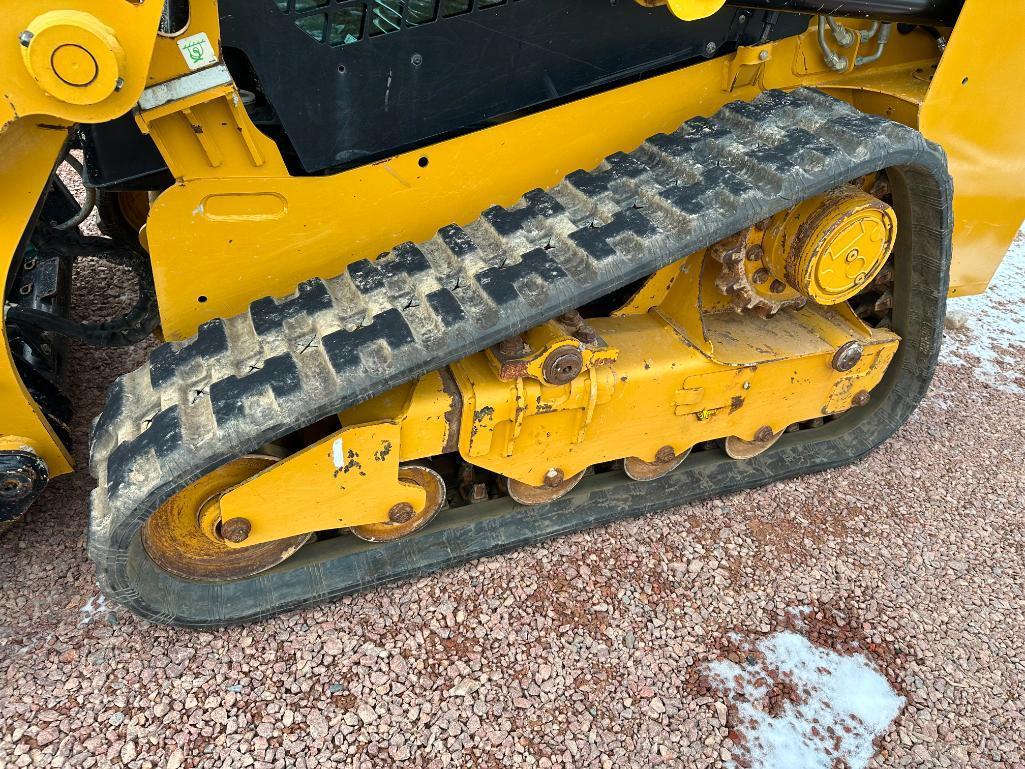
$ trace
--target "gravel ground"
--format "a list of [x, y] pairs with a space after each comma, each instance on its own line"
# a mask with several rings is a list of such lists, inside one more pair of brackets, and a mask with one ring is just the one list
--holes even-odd
[[[973, 323], [974, 316], [1022, 318], [1020, 281], [994, 300], [954, 305], [944, 361], [924, 406], [892, 441], [852, 467], [614, 525], [248, 627], [198, 633], [148, 625], [100, 599], [83, 549], [89, 479], [85, 471], [55, 481], [29, 519], [0, 542], [0, 766], [269, 767], [360, 766], [669, 766], [712, 767], [750, 764], [736, 702], [707, 675], [709, 664], [757, 663], [753, 643], [787, 627], [815, 645], [822, 660], [852, 653], [887, 678], [900, 713], [870, 747], [870, 767], [1025, 767], [1025, 622], [1022, 611], [1024, 533], [1018, 516], [1025, 487], [1020, 458], [1025, 452], [1021, 394], [1025, 336], [1004, 347]], [[71, 364], [76, 388], [76, 455], [84, 463], [88, 424], [115, 373], [140, 362], [142, 351], [89, 353], [76, 348]], [[119, 280], [97, 265], [81, 274], [81, 311], [94, 312], [117, 299]], [[859, 761], [822, 763], [810, 755], [797, 767], [853, 768]], [[1025, 266], [1025, 242], [1019, 240], [1005, 277]], [[786, 691], [765, 707], [785, 708]]]

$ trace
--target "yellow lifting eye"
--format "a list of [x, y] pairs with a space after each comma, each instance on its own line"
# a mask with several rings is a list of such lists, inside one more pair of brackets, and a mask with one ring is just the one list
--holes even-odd
[[29, 72], [43, 90], [53, 97], [67, 103], [81, 106], [99, 104], [118, 90], [123, 82], [125, 62], [125, 54], [113, 31], [94, 16], [85, 12], [60, 10], [47, 12], [35, 18], [21, 36], [23, 62]]
[[881, 270], [894, 248], [897, 231], [896, 214], [889, 205], [851, 185], [846, 185], [828, 193], [812, 198], [773, 218], [764, 241], [765, 264], [773, 274], [810, 299], [822, 305], [833, 305], [848, 300], [861, 291]]

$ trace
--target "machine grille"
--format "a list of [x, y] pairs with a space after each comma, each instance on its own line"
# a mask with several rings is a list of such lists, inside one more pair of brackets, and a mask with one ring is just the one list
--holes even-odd
[[406, 28], [415, 27], [475, 12], [498, 8], [521, 0], [275, 0], [279, 10], [293, 16], [296, 25], [314, 40], [334, 46], [342, 46], [356, 43], [365, 38], [394, 33]]

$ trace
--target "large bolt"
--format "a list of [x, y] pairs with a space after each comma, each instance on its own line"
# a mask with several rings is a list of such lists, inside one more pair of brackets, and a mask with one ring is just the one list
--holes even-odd
[[752, 262], [761, 261], [764, 257], [764, 250], [762, 246], [756, 244], [751, 246], [747, 249], [746, 256], [747, 260]]
[[582, 354], [578, 348], [567, 346], [562, 346], [550, 353], [543, 364], [542, 371], [544, 378], [548, 383], [555, 385], [563, 385], [573, 381], [583, 368]]
[[249, 537], [252, 527], [251, 522], [245, 518], [237, 517], [221, 523], [221, 534], [224, 539], [230, 542], [237, 544], [244, 542]]
[[852, 370], [860, 361], [863, 355], [863, 348], [861, 344], [855, 341], [850, 341], [838, 348], [832, 359], [832, 367], [839, 372], [846, 372]]
[[564, 482], [564, 473], [559, 468], [551, 468], [546, 473], [544, 477], [544, 485], [550, 488], [555, 488]]
[[591, 326], [583, 322], [574, 332], [574, 337], [581, 342], [585, 344], [593, 344], [597, 341], [598, 337], [596, 330]]
[[767, 442], [773, 438], [775, 434], [770, 426], [763, 426], [755, 434], [754, 440], [759, 443], [763, 443]]
[[672, 446], [666, 445], [659, 449], [655, 456], [655, 462], [658, 464], [667, 464], [673, 461], [676, 457], [676, 453]]
[[412, 519], [415, 514], [415, 510], [411, 504], [407, 502], [403, 502], [395, 505], [389, 510], [388, 516], [390, 522], [398, 524], [406, 523]]
[[580, 313], [576, 310], [570, 310], [559, 317], [559, 321], [563, 324], [574, 329], [579, 327], [583, 323], [583, 319]]
[[870, 401], [871, 397], [869, 392], [865, 390], [862, 390], [855, 394], [852, 400], [852, 404], [856, 407], [865, 407]]
[[26, 468], [17, 470], [10, 470], [0, 473], [0, 499], [7, 501], [15, 501], [28, 495], [33, 490], [34, 473]]
[[510, 357], [525, 354], [529, 349], [525, 341], [522, 336], [514, 336], [501, 341], [497, 347], [498, 351], [501, 355]]

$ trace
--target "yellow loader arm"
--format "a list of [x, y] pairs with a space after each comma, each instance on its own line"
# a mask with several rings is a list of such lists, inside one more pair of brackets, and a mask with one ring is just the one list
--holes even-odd
[[0, 274], [6, 302], [0, 320], [0, 401], [4, 427], [0, 435], [0, 501], [27, 506], [50, 477], [71, 471], [71, 455], [29, 392], [15, 366], [4, 320], [14, 267], [22, 257], [34, 219], [38, 215], [55, 165], [60, 161], [72, 125], [106, 121], [128, 112], [137, 102], [146, 84], [163, 0], [132, 2], [121, 0], [32, 0], [6, 4], [0, 18]]

